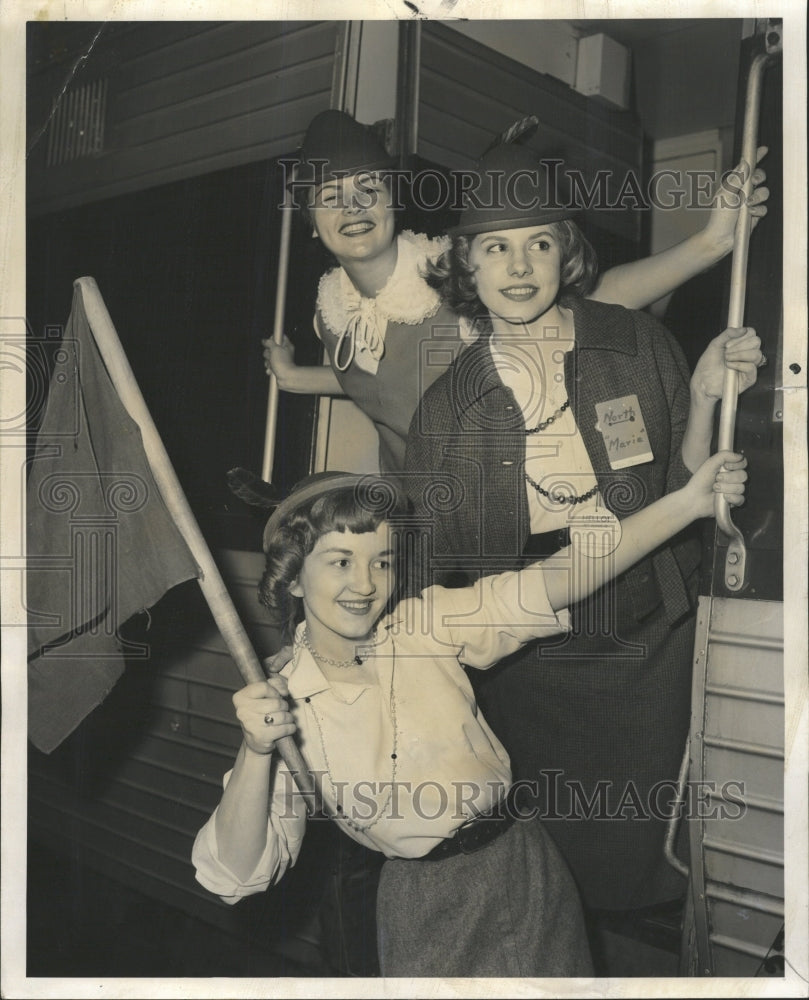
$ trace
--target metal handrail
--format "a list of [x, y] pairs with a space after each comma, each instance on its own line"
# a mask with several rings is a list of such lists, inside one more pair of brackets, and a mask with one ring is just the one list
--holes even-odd
[[[746, 201], [753, 189], [753, 175], [756, 163], [757, 139], [763, 77], [765, 69], [781, 50], [781, 31], [769, 22], [764, 29], [764, 51], [756, 54], [752, 61], [748, 77], [741, 154], [749, 169], [741, 192], [742, 202], [734, 239], [727, 327], [734, 328], [743, 326], [747, 279], [748, 252], [752, 218]], [[738, 592], [744, 587], [746, 574], [746, 547], [744, 538], [738, 527], [732, 523], [729, 505], [723, 494], [717, 493], [714, 503], [715, 515], [719, 527], [729, 540], [725, 565], [725, 585], [731, 592]], [[718, 450], [733, 450], [735, 426], [739, 392], [738, 371], [725, 369], [718, 437]]]

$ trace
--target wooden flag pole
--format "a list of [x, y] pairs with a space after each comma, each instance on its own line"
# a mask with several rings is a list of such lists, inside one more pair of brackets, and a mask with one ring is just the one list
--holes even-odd
[[[284, 323], [290, 250], [292, 215], [294, 206], [291, 189], [287, 187], [284, 194], [284, 203], [281, 213], [281, 230], [279, 244], [279, 260], [276, 287], [276, 293], [273, 332], [273, 340], [278, 345], [283, 344]], [[267, 411], [261, 476], [265, 482], [271, 483], [274, 460], [279, 398], [279, 391], [276, 376], [271, 372], [269, 376]], [[295, 171], [293, 167], [292, 177], [294, 181]]]
[[[246, 683], [266, 680], [265, 674], [183, 491], [125, 354], [96, 282], [92, 277], [81, 277], [74, 283], [81, 291], [89, 324], [107, 371], [124, 407], [140, 428], [145, 453], [164, 502], [200, 569], [199, 584], [230, 654]], [[319, 811], [315, 784], [297, 745], [290, 735], [277, 741], [278, 751], [292, 774], [311, 814]]]

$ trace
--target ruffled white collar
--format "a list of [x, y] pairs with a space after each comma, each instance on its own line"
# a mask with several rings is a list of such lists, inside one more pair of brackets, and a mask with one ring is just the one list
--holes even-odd
[[397, 261], [394, 271], [375, 298], [361, 296], [342, 267], [333, 269], [321, 278], [318, 289], [317, 308], [326, 324], [339, 341], [334, 353], [333, 363], [338, 370], [345, 371], [352, 362], [371, 374], [375, 374], [384, 352], [384, 342], [388, 321], [417, 325], [436, 313], [441, 305], [439, 293], [424, 282], [422, 273], [427, 261], [440, 255], [450, 245], [447, 237], [433, 238], [406, 230], [397, 237]]

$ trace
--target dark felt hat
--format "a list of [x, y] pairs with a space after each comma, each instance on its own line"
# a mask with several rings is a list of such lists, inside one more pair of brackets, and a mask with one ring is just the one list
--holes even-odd
[[361, 173], [379, 171], [392, 168], [396, 161], [386, 150], [371, 127], [359, 123], [345, 111], [327, 110], [315, 116], [307, 129], [299, 155], [295, 179], [297, 183], [318, 186], [326, 181]]
[[449, 229], [450, 235], [471, 235], [499, 230], [546, 224], [572, 218], [578, 214], [570, 199], [562, 164], [557, 160], [544, 161], [539, 159], [528, 149], [519, 145], [504, 143], [495, 147], [481, 157], [476, 166], [480, 182], [465, 192], [463, 209], [457, 225]]

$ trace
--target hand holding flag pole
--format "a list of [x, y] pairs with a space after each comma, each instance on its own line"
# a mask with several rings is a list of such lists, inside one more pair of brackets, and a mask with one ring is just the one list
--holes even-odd
[[[94, 338], [111, 380], [126, 410], [140, 428], [144, 450], [153, 476], [166, 506], [201, 571], [198, 582], [228, 649], [246, 683], [264, 680], [265, 674], [241, 621], [175, 473], [173, 466], [143, 398], [96, 283], [92, 277], [81, 277], [75, 283], [82, 293], [86, 313]], [[277, 742], [279, 753], [292, 774], [311, 814], [318, 810], [316, 791], [314, 781], [293, 738], [288, 735]]]

